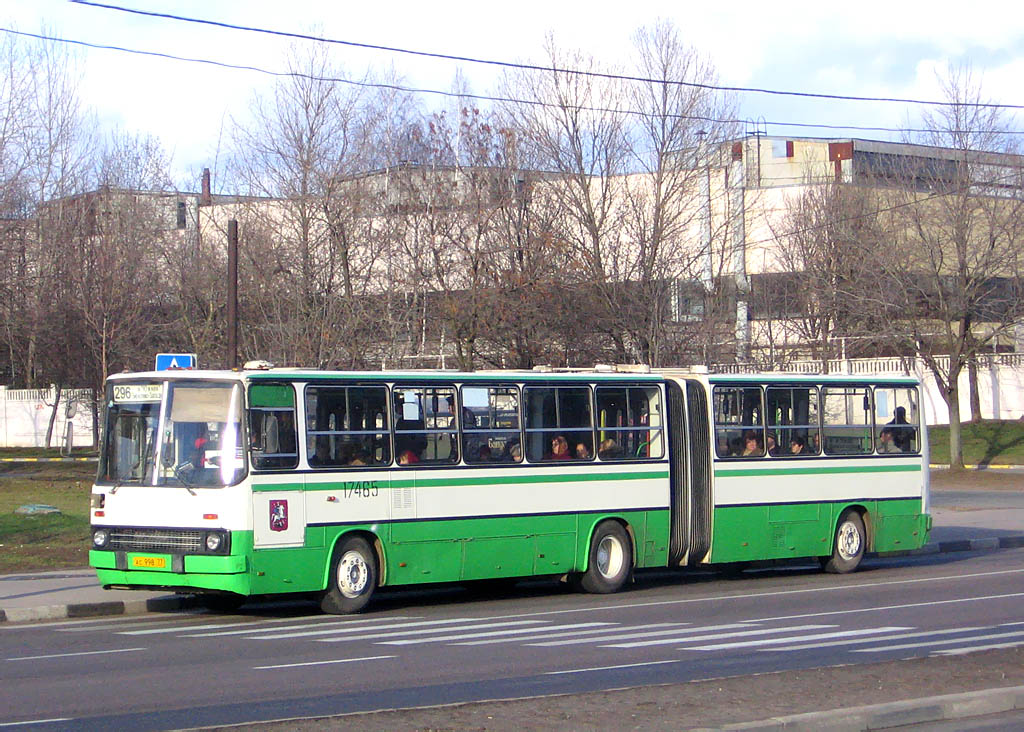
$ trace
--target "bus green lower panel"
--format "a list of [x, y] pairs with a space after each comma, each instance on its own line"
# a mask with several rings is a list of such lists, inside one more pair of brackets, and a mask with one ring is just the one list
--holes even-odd
[[250, 585], [248, 573], [234, 574], [172, 573], [96, 568], [100, 585], [124, 587], [135, 589], [156, 590], [163, 589], [179, 591], [198, 590], [213, 590], [237, 593], [243, 595], [253, 594]]
[[720, 563], [821, 556], [831, 555], [836, 524], [842, 511], [850, 505], [856, 505], [865, 511], [870, 551], [879, 552], [915, 549], [923, 545], [928, 539], [928, 516], [921, 513], [922, 503], [919, 498], [888, 501], [841, 502], [723, 507], [715, 508], [711, 562]]
[[253, 552], [252, 564], [253, 568], [252, 586], [254, 594], [264, 594], [319, 591], [323, 589], [329, 558], [325, 549], [320, 547], [306, 548], [259, 549]]

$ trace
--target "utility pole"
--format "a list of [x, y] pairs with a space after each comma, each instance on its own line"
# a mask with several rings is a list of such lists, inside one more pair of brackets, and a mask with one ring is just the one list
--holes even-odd
[[228, 282], [227, 305], [227, 368], [237, 368], [238, 355], [237, 342], [238, 329], [237, 322], [237, 286], [238, 254], [238, 221], [232, 218], [228, 223]]

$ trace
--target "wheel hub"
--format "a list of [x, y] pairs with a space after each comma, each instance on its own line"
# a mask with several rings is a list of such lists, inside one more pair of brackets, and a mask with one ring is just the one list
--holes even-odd
[[838, 553], [845, 560], [849, 560], [858, 556], [861, 550], [861, 540], [860, 533], [852, 522], [847, 521], [843, 523], [839, 530]]
[[338, 583], [339, 589], [344, 596], [351, 598], [357, 597], [365, 591], [368, 583], [369, 571], [366, 561], [360, 553], [355, 551], [349, 551], [343, 555], [338, 565]]

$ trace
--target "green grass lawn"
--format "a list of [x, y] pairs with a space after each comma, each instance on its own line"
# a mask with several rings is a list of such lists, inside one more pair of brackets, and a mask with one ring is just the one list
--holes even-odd
[[[1001, 421], [991, 420], [974, 424], [965, 422], [961, 426], [961, 434], [964, 460], [965, 464], [990, 465], [1008, 464], [1015, 465], [1024, 465], [1024, 421]], [[949, 464], [949, 426], [934, 426], [929, 428], [930, 461], [934, 464]]]
[[[0, 462], [0, 573], [86, 566], [89, 546], [89, 495], [96, 471], [96, 464], [87, 462]], [[13, 513], [20, 506], [34, 503], [52, 505], [60, 509], [60, 514], [27, 516]], [[10, 450], [0, 450], [0, 457], [13, 457]], [[37, 451], [28, 457], [51, 456]]]

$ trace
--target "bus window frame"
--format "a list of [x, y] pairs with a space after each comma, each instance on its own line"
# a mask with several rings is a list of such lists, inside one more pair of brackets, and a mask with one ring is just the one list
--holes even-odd
[[[768, 453], [772, 458], [792, 458], [796, 459], [821, 456], [822, 404], [822, 397], [821, 393], [823, 385], [819, 383], [775, 383], [767, 382], [765, 386], [765, 419], [767, 434], [773, 433], [776, 442], [777, 450], [775, 454]], [[796, 424], [769, 424], [770, 416], [769, 393], [773, 390], [779, 390], [783, 391], [806, 390], [814, 393], [816, 417], [816, 423]], [[791, 453], [789, 445], [791, 437], [783, 441], [778, 437], [785, 429], [791, 433], [802, 430], [806, 433], [802, 436], [805, 441], [803, 452], [797, 454]], [[812, 431], [818, 435], [818, 446], [816, 450], [811, 435]]]
[[[458, 384], [458, 409], [459, 413], [458, 428], [461, 456], [461, 462], [469, 466], [476, 467], [492, 465], [505, 466], [522, 464], [525, 460], [524, 448], [523, 388], [516, 382], [496, 382], [487, 383], [471, 382], [462, 382]], [[484, 389], [488, 391], [488, 401], [491, 396], [491, 390], [507, 390], [513, 392], [516, 398], [516, 414], [518, 427], [514, 429], [476, 428], [468, 429], [464, 417], [466, 408], [463, 393], [467, 389]], [[490, 460], [469, 459], [471, 453], [467, 445], [467, 437], [491, 434], [507, 434], [515, 432], [520, 450], [520, 457], [518, 461], [497, 456]]]
[[[550, 465], [564, 462], [577, 464], [594, 462], [596, 453], [596, 442], [594, 386], [588, 381], [581, 380], [572, 382], [541, 382], [524, 384], [522, 390], [522, 430], [524, 438], [523, 449], [523, 461], [533, 464]], [[529, 398], [527, 394], [532, 389], [547, 389], [556, 391], [555, 408], [556, 416], [559, 411], [557, 394], [558, 390], [585, 389], [588, 397], [589, 429], [582, 427], [567, 427], [560, 425], [552, 427], [528, 427], [529, 419]], [[544, 458], [545, 452], [539, 458], [531, 459], [529, 455], [529, 442], [531, 434], [540, 434], [545, 435], [542, 442], [548, 446], [556, 436], [562, 435], [567, 440], [569, 457], [566, 459]], [[578, 458], [576, 452], [577, 440], [569, 438], [569, 434], [580, 434], [589, 431], [591, 444], [589, 458]]]
[[[342, 469], [362, 470], [371, 469], [382, 469], [390, 467], [394, 461], [394, 434], [390, 422], [392, 405], [391, 392], [386, 382], [355, 382], [311, 381], [305, 383], [302, 390], [303, 422], [301, 440], [305, 456], [305, 462], [309, 469], [320, 472], [331, 471]], [[309, 389], [321, 389], [346, 390], [354, 388], [369, 389], [381, 389], [384, 393], [384, 414], [387, 424], [383, 430], [309, 430], [310, 413], [308, 409]], [[374, 436], [384, 434], [389, 452], [388, 460], [362, 465], [355, 465], [348, 463], [330, 463], [321, 465], [314, 463], [315, 449], [311, 450], [310, 440], [322, 436]]]
[[[749, 460], [762, 459], [767, 456], [766, 444], [765, 411], [765, 382], [737, 382], [735, 383], [722, 383], [712, 384], [711, 397], [709, 406], [710, 418], [714, 432], [714, 451], [716, 459], [731, 460]], [[760, 425], [742, 422], [735, 424], [718, 421], [717, 402], [715, 398], [719, 391], [732, 390], [743, 391], [757, 389], [760, 394]], [[745, 433], [749, 430], [753, 430], [759, 433], [761, 449], [759, 454], [745, 456], [741, 454], [737, 455], [727, 453], [723, 454], [719, 451], [720, 444], [719, 439], [720, 433], [739, 431], [741, 450]]]

